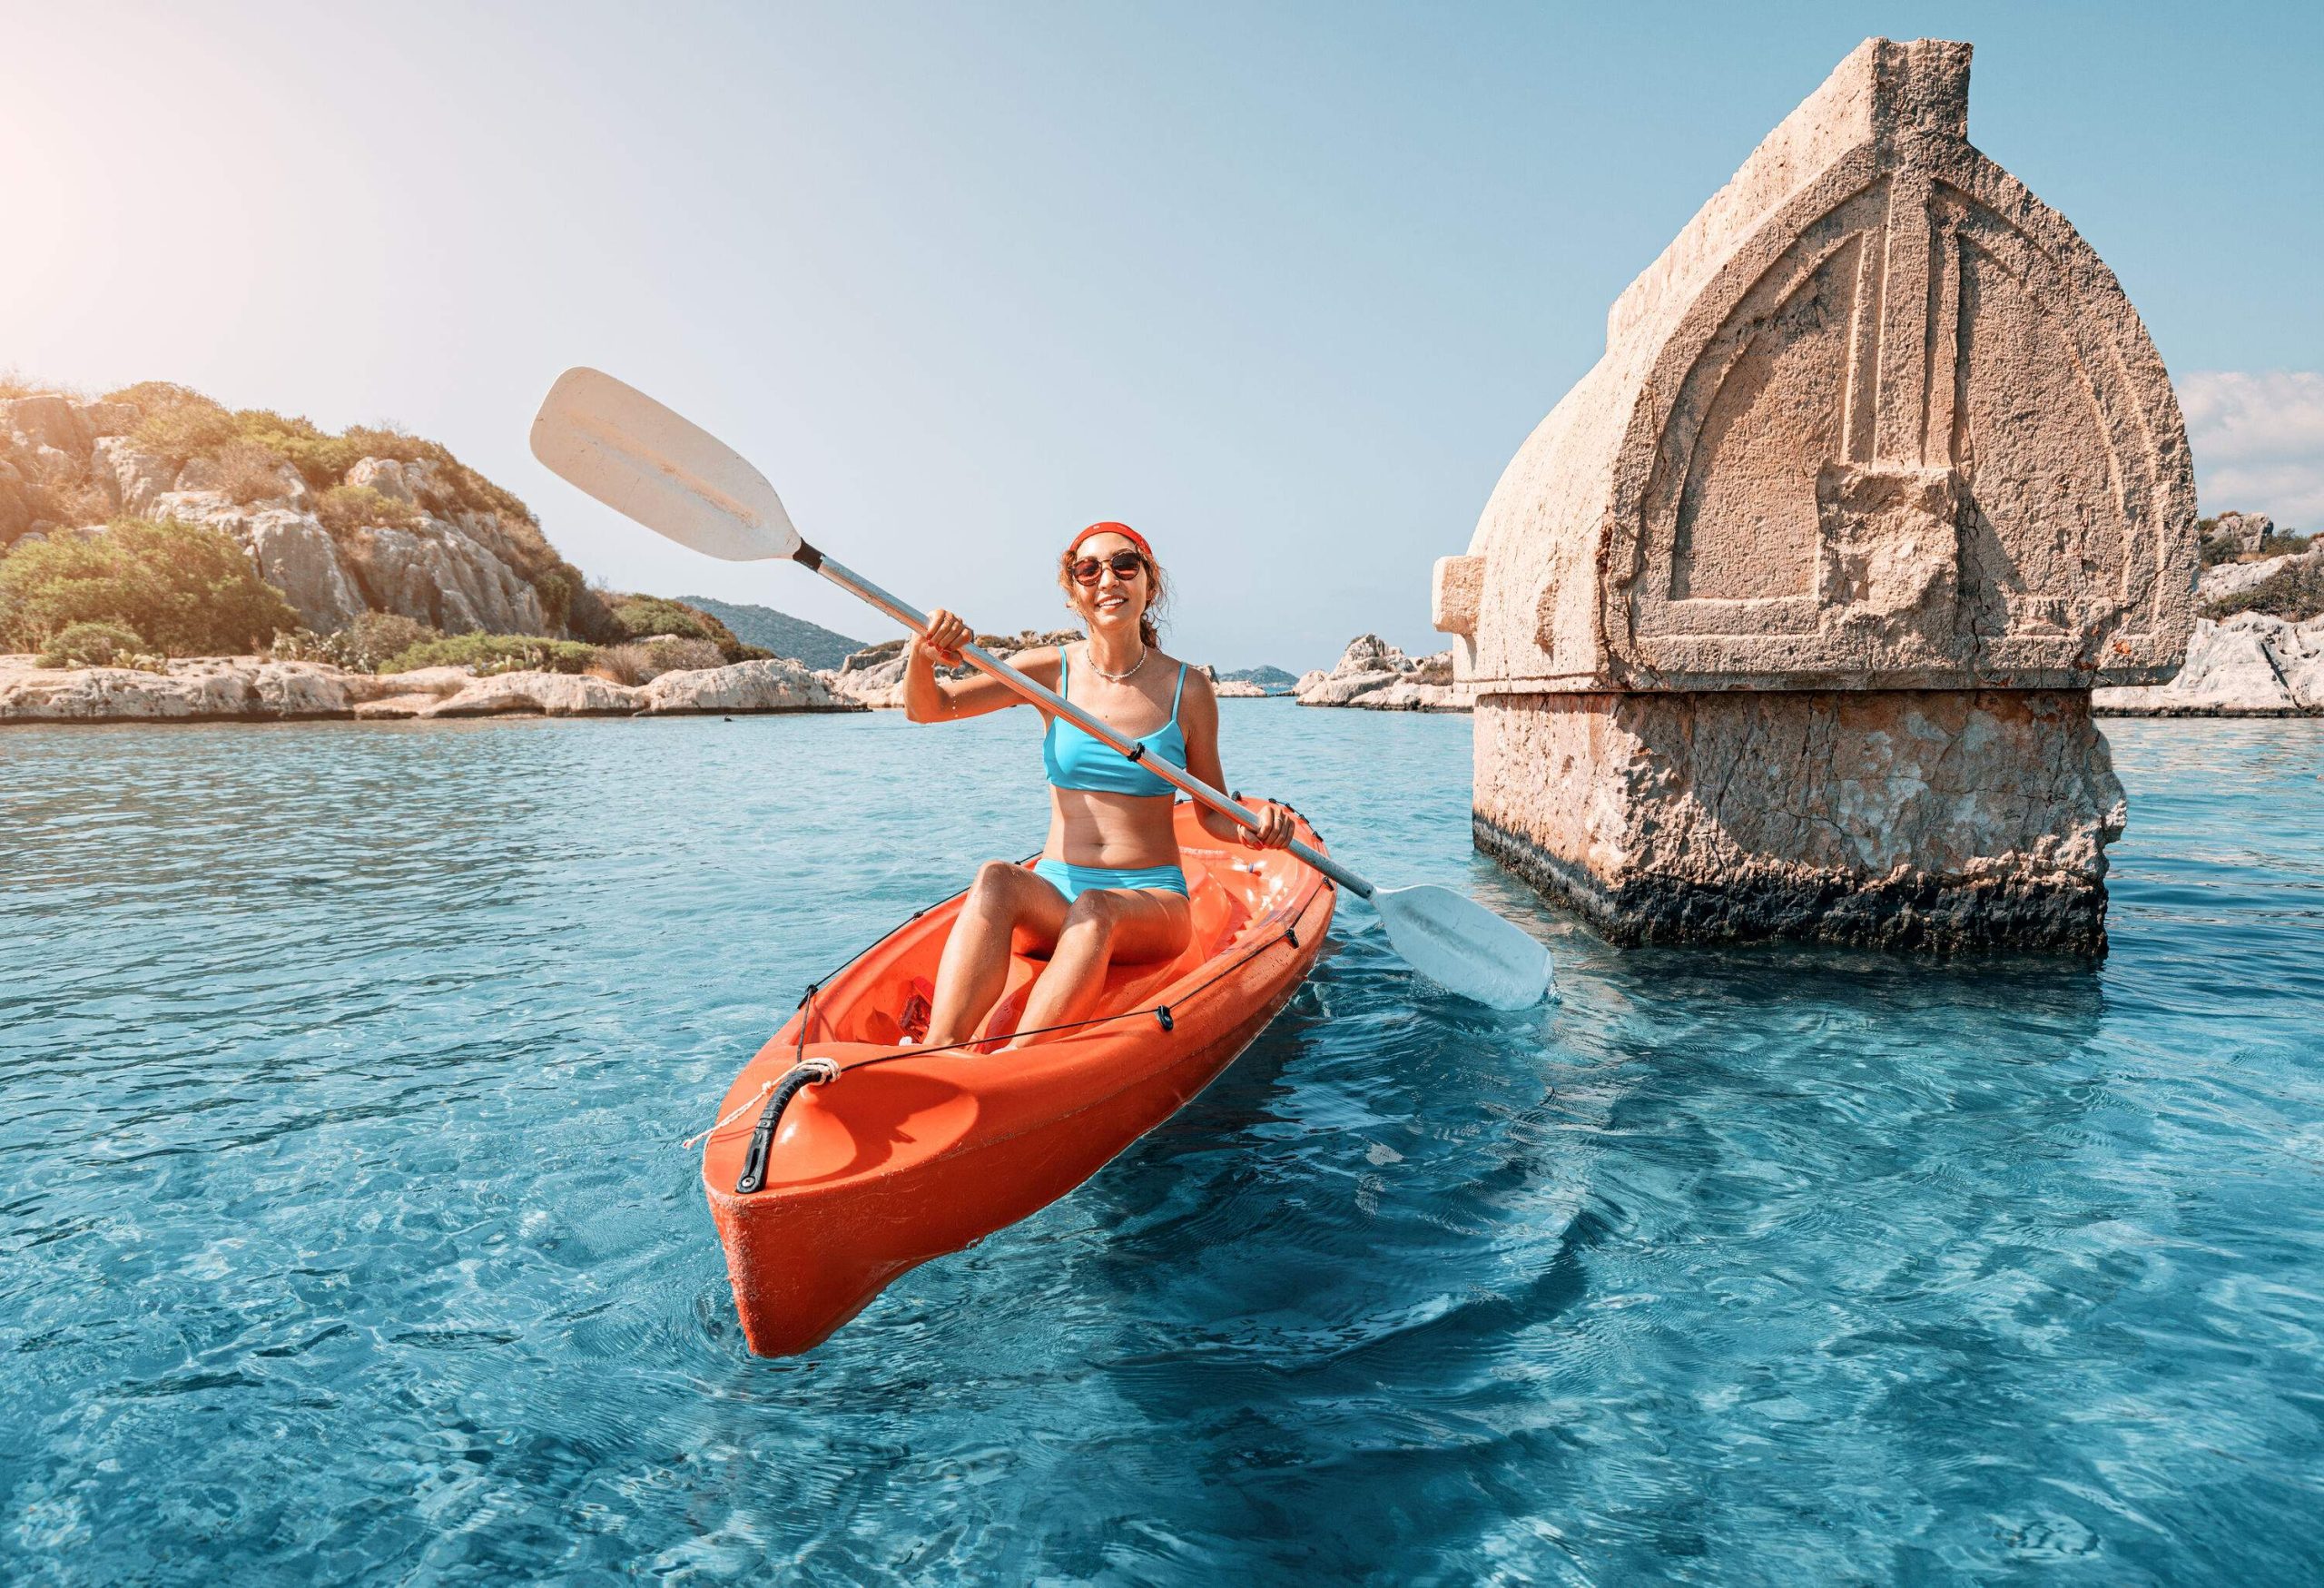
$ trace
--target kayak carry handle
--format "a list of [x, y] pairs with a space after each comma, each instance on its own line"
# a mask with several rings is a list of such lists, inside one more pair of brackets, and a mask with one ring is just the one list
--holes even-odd
[[753, 1129], [735, 1188], [736, 1194], [750, 1194], [763, 1189], [766, 1182], [767, 1160], [781, 1116], [797, 1092], [809, 1084], [825, 1084], [839, 1078], [840, 1067], [832, 1060], [821, 1057], [803, 1060], [789, 1070], [773, 1090]]

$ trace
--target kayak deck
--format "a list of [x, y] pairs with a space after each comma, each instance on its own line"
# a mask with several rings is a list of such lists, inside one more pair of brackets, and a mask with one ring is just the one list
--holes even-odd
[[[753, 1352], [776, 1356], [812, 1348], [911, 1267], [966, 1246], [1059, 1198], [1182, 1105], [1235, 1059], [1292, 995], [1319, 952], [1335, 904], [1330, 883], [1287, 855], [1220, 847], [1182, 804], [1176, 815], [1193, 918], [1189, 947], [1170, 962], [1111, 968], [1098, 1014], [1073, 1028], [1003, 1054], [1045, 960], [1014, 955], [1002, 995], [970, 1046], [922, 1051], [904, 1041], [924, 1023], [938, 960], [962, 901], [959, 895], [906, 922], [818, 988], [734, 1081], [706, 1146], [703, 1174], [746, 1336]], [[763, 1187], [737, 1191], [764, 1103], [803, 1060], [831, 1060], [839, 1079], [796, 1091], [763, 1155]], [[1304, 821], [1297, 835], [1322, 847]]]

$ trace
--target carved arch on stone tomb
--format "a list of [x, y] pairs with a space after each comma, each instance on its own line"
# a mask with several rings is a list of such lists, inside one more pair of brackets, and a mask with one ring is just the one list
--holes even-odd
[[1699, 291], [1657, 352], [1620, 443], [1605, 554], [1602, 619], [1614, 670], [1632, 687], [2049, 687], [2168, 676], [2191, 625], [2193, 488], [2181, 419], [2159, 357], [2114, 278], [2069, 225], [2000, 168], [1958, 140], [1925, 140], [1902, 162], [1860, 147], [1778, 207]]

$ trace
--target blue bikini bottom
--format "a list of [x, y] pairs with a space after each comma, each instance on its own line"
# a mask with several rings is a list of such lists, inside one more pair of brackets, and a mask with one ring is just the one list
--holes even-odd
[[1112, 868], [1075, 865], [1044, 857], [1033, 866], [1034, 873], [1057, 888], [1069, 902], [1084, 893], [1098, 890], [1166, 890], [1187, 896], [1188, 889], [1182, 868], [1176, 864], [1145, 868]]

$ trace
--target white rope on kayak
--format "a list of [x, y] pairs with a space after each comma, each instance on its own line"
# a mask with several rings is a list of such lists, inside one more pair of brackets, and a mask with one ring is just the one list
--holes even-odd
[[803, 1060], [783, 1076], [763, 1081], [758, 1092], [715, 1122], [707, 1129], [681, 1142], [682, 1149], [692, 1149], [720, 1129], [739, 1118], [758, 1103], [793, 1074], [803, 1070], [808, 1071], [807, 1079], [812, 1084], [823, 1085], [837, 1080], [842, 1071], [841, 1066], [829, 1058], [818, 1056]]
[[780, 1078], [764, 1081], [757, 1093], [702, 1132], [684, 1139], [681, 1144], [682, 1149], [693, 1149], [716, 1132], [734, 1121], [758, 1103], [779, 1083]]

